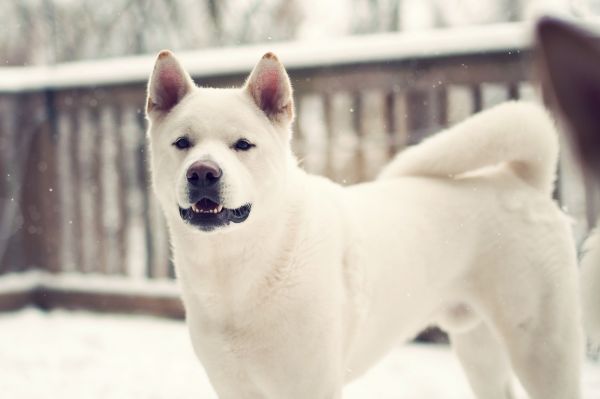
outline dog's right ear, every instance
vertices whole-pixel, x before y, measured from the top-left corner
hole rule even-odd
[[[572,24],[552,18],[544,18],[538,24],[537,29],[539,66],[545,88],[550,90],[567,120],[579,154],[583,161],[600,178],[600,114],[599,110],[600,98],[600,38]]]
[[[164,50],[159,53],[155,63],[153,71],[148,84],[146,112],[147,117],[152,120],[165,115],[179,103],[193,88],[194,84],[190,76],[181,66],[173,54],[169,50]]]

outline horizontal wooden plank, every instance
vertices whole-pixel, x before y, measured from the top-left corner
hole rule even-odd
[[[14,311],[19,310],[25,307],[32,305],[33,301],[33,293],[30,291],[14,291],[16,292],[0,293],[0,312]]]
[[[186,316],[182,303],[179,298],[116,293],[75,291],[45,288],[37,288],[32,294],[32,302],[38,307],[45,310],[60,309],[83,310],[106,313],[142,314],[177,319],[182,319]]]

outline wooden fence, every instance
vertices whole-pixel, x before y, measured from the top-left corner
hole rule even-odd
[[[181,317],[182,311],[172,287],[173,270],[170,264],[168,240],[163,220],[149,186],[144,120],[145,82],[152,65],[152,57],[64,65],[52,68],[0,71],[0,299],[0,308],[17,308],[30,301],[42,307],[73,306],[109,310],[140,311]],[[275,44],[271,46],[184,53],[181,59],[202,86],[240,86],[253,63],[267,49],[275,48],[288,68],[294,87],[298,116],[294,129],[294,148],[305,168],[345,184],[370,179],[393,154],[423,138],[478,111],[506,99],[533,98],[531,54],[524,26],[516,25],[451,32],[440,32],[418,35],[388,35],[335,42],[323,45]],[[592,194],[580,183],[574,163],[565,157],[558,194],[579,222],[578,235],[587,229],[586,218],[594,214]],[[7,288],[2,296],[2,280],[15,279],[15,272],[41,270],[26,289]]]

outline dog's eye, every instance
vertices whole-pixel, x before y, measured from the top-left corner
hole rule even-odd
[[[246,151],[250,149],[256,145],[251,143],[246,139],[242,138],[235,142],[233,146],[234,149],[238,151]]]
[[[188,138],[184,137],[181,137],[177,139],[173,144],[177,149],[183,150],[188,148],[191,147],[191,144]]]

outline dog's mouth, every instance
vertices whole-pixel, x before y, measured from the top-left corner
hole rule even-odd
[[[248,217],[251,210],[251,204],[246,204],[238,208],[226,208],[222,205],[208,198],[203,198],[186,209],[179,207],[180,217],[187,223],[197,227],[204,231],[210,231],[221,226],[224,226],[230,223],[243,223]]]
[[[192,205],[190,208],[194,213],[207,214],[217,214],[223,211],[223,206],[207,198],[204,198]]]

